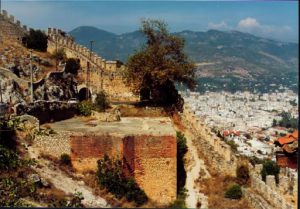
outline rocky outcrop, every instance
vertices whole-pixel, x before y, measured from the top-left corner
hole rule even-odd
[[[60,72],[51,72],[43,79],[35,83],[34,84],[34,94],[35,100],[39,100],[60,101],[65,101],[70,99],[71,98],[77,97],[77,81],[74,76],[74,75],[68,73]]]
[[[19,85],[18,84],[14,79],[7,75],[8,72],[6,72],[0,71],[0,82],[1,86],[0,87],[2,90],[2,99],[4,103],[9,103],[11,102],[12,104],[21,103],[25,103],[25,101],[24,97],[26,96],[26,92],[23,92]]]

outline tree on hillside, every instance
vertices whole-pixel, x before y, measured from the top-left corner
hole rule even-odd
[[[147,41],[147,45],[137,52],[128,59],[126,76],[127,82],[134,84],[134,91],[136,94],[140,94],[142,100],[150,100],[159,105],[176,107],[177,110],[182,110],[183,102],[175,87],[175,82],[181,82],[191,88],[195,86],[194,74],[195,66],[193,62],[191,62],[183,51],[184,44],[184,40],[169,33],[166,23],[156,20],[143,20],[141,30],[146,35]]]
[[[76,75],[78,74],[78,70],[80,69],[80,61],[79,59],[69,58],[69,60],[68,58],[66,62],[65,71],[66,73],[70,73]]]
[[[36,30],[30,29],[29,34],[24,37],[23,37],[22,41],[23,45],[30,49],[33,49],[44,52],[47,50],[47,35],[45,34],[40,30]]]

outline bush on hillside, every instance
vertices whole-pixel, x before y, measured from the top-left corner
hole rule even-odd
[[[236,184],[231,186],[230,186],[225,193],[225,198],[234,199],[240,199],[242,197],[242,193],[241,186]]]
[[[29,34],[24,37],[23,36],[22,42],[24,46],[30,49],[33,49],[44,52],[47,51],[47,35],[45,34],[40,30],[36,30],[30,29]]]
[[[180,194],[181,190],[184,188],[186,180],[186,172],[184,166],[184,156],[188,150],[188,148],[186,144],[186,138],[181,132],[177,132],[176,134],[177,144],[177,193]]]
[[[263,164],[263,169],[262,167],[261,173],[263,181],[266,181],[266,176],[269,175],[274,175],[275,177],[276,182],[278,185],[279,181],[279,176],[280,168],[276,163],[276,162],[270,160],[266,160]]]
[[[78,106],[79,115],[88,116],[90,116],[92,113],[93,108],[94,108],[92,103],[89,101],[83,101],[79,103],[78,104],[77,108]]]
[[[56,59],[61,61],[66,59],[66,54],[63,48],[59,48],[56,52],[55,50],[51,57],[54,59]]]
[[[116,160],[110,159],[106,154],[103,159],[97,161],[98,165],[97,176],[100,186],[105,188],[114,195],[118,198],[125,197],[129,201],[134,201],[138,207],[139,206],[147,202],[148,198],[143,190],[141,190],[133,178],[129,178],[125,176],[122,170],[122,163],[120,160]]]
[[[106,110],[109,106],[109,104],[106,94],[102,91],[100,92],[96,95],[95,104],[96,109],[101,112],[105,111],[105,108]]]
[[[80,68],[80,61],[79,59],[69,58],[69,60],[68,58],[66,62],[65,71],[66,73],[70,73],[74,75],[77,75]]]
[[[236,172],[237,178],[238,183],[243,184],[247,184],[247,183],[249,180],[250,175],[249,174],[249,170],[247,166],[245,165],[241,165],[237,168]]]
[[[60,156],[60,160],[61,164],[66,165],[72,165],[70,156],[68,154],[64,153]]]

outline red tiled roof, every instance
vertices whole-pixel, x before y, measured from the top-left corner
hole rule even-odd
[[[278,141],[280,145],[288,144],[298,140],[298,130],[295,131],[291,134],[286,134],[285,136],[278,139],[276,140]]]

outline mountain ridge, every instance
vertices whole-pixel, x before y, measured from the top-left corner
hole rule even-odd
[[[220,79],[216,82],[226,86],[225,79],[229,82],[249,82],[249,88],[258,84],[253,82],[260,82],[267,83],[263,85],[283,84],[295,89],[298,77],[298,43],[284,42],[256,36],[249,33],[245,33],[238,31],[229,31],[209,30],[205,32],[199,31],[184,30],[184,31],[172,33],[174,35],[181,37],[186,40],[184,50],[192,61],[198,64],[196,74],[198,79],[207,78]],[[146,37],[138,30],[132,32],[121,34],[116,34],[92,27],[85,26],[79,27],[69,32],[75,39],[78,43],[90,47],[90,40],[94,40],[93,50],[106,60],[119,60],[125,62],[136,51],[142,48],[146,43]],[[281,78],[288,78],[285,80]],[[215,81],[212,82],[214,86]],[[210,63],[209,65],[204,63]]]

